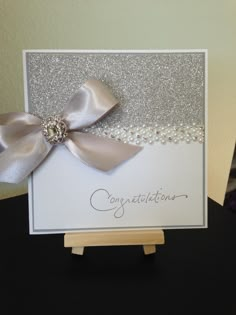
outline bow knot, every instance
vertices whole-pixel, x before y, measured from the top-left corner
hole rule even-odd
[[[142,149],[141,147],[120,142],[107,138],[103,138],[87,133],[83,133],[81,129],[91,126],[108,114],[111,109],[117,104],[117,101],[108,88],[101,82],[97,80],[88,80],[74,95],[65,107],[61,116],[51,116],[43,120],[29,113],[10,113],[0,115],[0,182],[18,183],[24,179],[41,164],[53,147],[53,145],[63,143],[73,155],[80,159],[85,164],[103,171],[108,171],[132,157]]]

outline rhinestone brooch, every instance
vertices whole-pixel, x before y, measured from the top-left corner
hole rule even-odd
[[[51,116],[42,121],[42,132],[47,142],[49,142],[51,144],[58,144],[63,143],[67,135],[67,127],[64,121],[58,116]]]

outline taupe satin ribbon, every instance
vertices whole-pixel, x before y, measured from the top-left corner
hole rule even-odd
[[[104,117],[118,102],[106,86],[102,82],[95,80],[89,80],[80,88],[78,92],[74,95],[66,106],[61,117],[67,126],[67,136],[64,142],[65,146],[77,157],[84,163],[103,171],[107,171],[112,169],[124,161],[132,157],[142,149],[141,147],[120,142],[107,138],[103,138],[87,133],[80,132],[82,128],[88,127]],[[0,182],[16,183],[20,182],[39,166],[46,157],[53,147],[46,139],[42,132],[41,119],[28,113],[20,112],[22,113],[9,113],[0,115]]]

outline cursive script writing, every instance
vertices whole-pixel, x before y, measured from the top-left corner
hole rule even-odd
[[[165,194],[162,192],[162,188],[153,193],[149,192],[144,194],[139,193],[139,194],[132,196],[128,198],[119,197],[115,196],[103,188],[101,188],[94,191],[91,195],[90,200],[90,204],[93,209],[97,211],[114,211],[114,217],[119,218],[123,217],[125,213],[125,210],[128,204],[144,204],[153,203],[157,204],[161,202],[165,202],[177,200],[175,199],[179,198],[188,198],[187,194],[176,195],[174,194]]]

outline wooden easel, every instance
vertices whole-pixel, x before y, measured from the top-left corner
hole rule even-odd
[[[83,255],[85,247],[94,246],[108,246],[131,245],[143,245],[144,255],[152,254],[156,252],[156,245],[160,245],[165,243],[163,230],[129,230],[125,231],[118,231],[96,232],[89,232],[69,233],[65,234],[64,239],[64,247],[72,247],[72,254]]]

